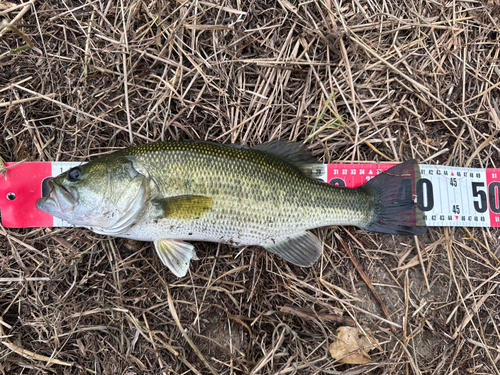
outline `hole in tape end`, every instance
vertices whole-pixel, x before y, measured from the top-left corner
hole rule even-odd
[[[7,193],[7,196],[6,196],[9,201],[14,201],[16,198],[17,197],[15,193],[11,192]]]

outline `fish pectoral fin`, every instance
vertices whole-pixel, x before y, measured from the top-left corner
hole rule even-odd
[[[302,267],[311,267],[318,259],[322,253],[322,245],[318,238],[309,232],[303,232],[303,233],[293,236],[275,239],[265,244],[263,247],[270,252],[275,254],[289,262]]]
[[[177,277],[183,277],[186,275],[191,259],[198,260],[195,250],[193,245],[182,241],[170,239],[158,239],[154,243],[157,253],[163,264],[169,268]]]
[[[211,210],[213,202],[212,203],[212,198],[206,196],[190,195],[185,195],[181,196],[177,196],[154,200],[153,203],[159,208],[161,212],[159,216],[161,217],[173,219],[183,219],[187,220],[192,219],[197,219],[203,216]]]

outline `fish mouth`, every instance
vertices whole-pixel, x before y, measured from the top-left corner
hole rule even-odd
[[[36,203],[36,208],[42,211],[57,217],[61,217],[63,215],[74,211],[78,201],[78,195],[75,189],[68,187],[62,185],[53,179],[46,181],[50,189],[49,196],[38,199]]]

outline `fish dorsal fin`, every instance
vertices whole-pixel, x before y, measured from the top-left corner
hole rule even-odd
[[[303,143],[279,140],[275,140],[268,143],[261,144],[254,147],[253,149],[271,154],[276,157],[299,168],[305,165],[318,164],[318,161],[312,156],[310,152]]]
[[[169,268],[172,273],[173,273],[178,277],[184,277],[186,274],[190,264],[190,259],[198,260],[193,245],[182,241],[170,239],[157,239],[154,243],[157,253],[163,264]]]
[[[212,207],[212,198],[204,196],[192,195],[183,195],[181,196],[177,196],[154,200],[152,203],[161,210],[159,216],[172,219],[180,219],[189,220],[198,219],[210,211]]]
[[[322,253],[322,245],[318,238],[309,232],[304,232],[295,236],[279,238],[269,242],[263,246],[265,249],[275,254],[289,262],[302,267],[311,267],[318,259]]]

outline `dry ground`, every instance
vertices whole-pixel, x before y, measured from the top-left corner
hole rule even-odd
[[[0,154],[6,161],[84,161],[122,147],[167,139],[202,139],[253,145],[274,139],[305,141],[319,161],[401,161],[412,157],[423,163],[478,167],[499,167],[498,123],[492,111],[500,97],[500,3],[496,0],[405,0],[301,1],[281,0],[173,1],[161,0],[57,0],[27,1],[0,1],[0,17],[10,23],[0,31],[0,111],[2,120]],[[27,230],[0,228],[0,373],[5,374],[321,374],[499,374],[500,237],[498,229],[432,228],[419,239],[375,234],[354,228],[328,228],[315,231],[325,243],[324,257],[311,269],[296,268],[259,248],[247,248],[241,253],[229,246],[196,242],[200,260],[193,263],[187,278],[177,279],[161,263],[150,244],[109,238],[78,229],[38,228]],[[331,358],[327,349],[337,333],[336,315],[353,319],[381,343],[368,366],[342,365]],[[364,272],[380,296],[379,302],[360,275]]]

